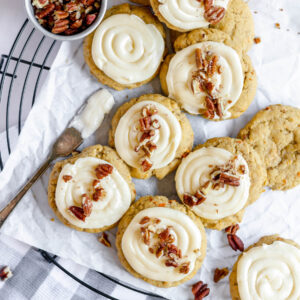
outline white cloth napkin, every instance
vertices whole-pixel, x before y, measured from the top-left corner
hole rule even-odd
[[[238,255],[228,246],[225,233],[207,230],[208,245],[206,258],[202,268],[191,281],[176,288],[159,289],[133,277],[124,270],[118,260],[115,249],[106,248],[98,242],[95,234],[78,232],[61,224],[47,204],[47,185],[49,174],[48,171],[24,198],[3,226],[1,232],[34,246],[73,260],[90,268],[104,272],[136,286],[162,295],[170,299],[192,299],[190,285],[200,279],[209,284],[211,291],[211,299],[229,299],[228,277],[217,284],[213,283],[213,272],[216,267],[231,267]],[[91,76],[83,58],[81,42],[68,43],[64,42],[59,52],[35,105],[27,119],[17,145],[7,162],[3,171],[0,175],[0,201],[1,207],[6,204],[46,158],[53,142],[63,130],[87,97],[102,86]],[[257,36],[261,37],[262,43],[253,46],[250,55],[258,75],[259,85],[256,97],[247,112],[239,119],[220,122],[207,121],[200,117],[188,117],[195,133],[195,145],[215,136],[230,136],[235,137],[237,133],[256,112],[267,105],[281,103],[300,107],[298,96],[298,89],[300,78],[300,37],[297,33],[300,29],[300,20],[298,16],[300,8],[300,2],[291,0],[249,1],[252,11],[258,12],[254,14]],[[261,236],[277,233],[300,242],[300,228],[298,224],[298,213],[300,209],[298,198],[300,187],[284,192],[266,191],[257,202],[247,209],[239,234],[247,246],[257,241]],[[136,89],[119,92],[112,91],[117,104],[95,135],[85,141],[85,146],[97,143],[106,144],[111,119],[118,106],[129,99],[147,93],[159,93],[161,89],[157,78],[151,83]],[[160,182],[153,178],[147,180],[135,180],[138,197],[146,194],[165,195],[171,198],[176,197],[173,173]],[[114,243],[114,230],[109,233],[110,240]],[[109,1],[110,7],[123,1]],[[281,25],[281,30],[274,27],[278,21]]]

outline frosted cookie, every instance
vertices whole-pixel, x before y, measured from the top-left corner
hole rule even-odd
[[[187,32],[195,29],[211,27],[212,28],[216,28],[225,32],[231,37],[233,43],[236,47],[240,47],[245,50],[249,50],[253,43],[254,33],[254,21],[250,10],[247,4],[242,0],[205,0],[201,1],[195,0],[184,1],[174,0],[151,0],[150,2],[153,9],[160,21],[166,24],[168,28],[180,32]]]
[[[183,158],[176,172],[175,180],[177,193],[182,202],[193,211],[196,215],[200,217],[204,226],[213,229],[221,230],[231,225],[241,222],[244,212],[245,207],[257,200],[262,192],[266,179],[266,173],[258,154],[246,142],[236,139],[227,137],[223,138],[214,138],[209,140],[203,144],[196,147],[187,157]]]
[[[270,105],[263,110],[259,111],[247,125],[239,132],[239,137],[249,143],[257,152],[261,157],[267,170],[268,179],[266,184],[274,190],[286,190],[294,187],[300,183],[300,109],[294,107],[279,105]]]
[[[300,246],[293,241],[281,238],[277,235],[267,236],[262,238],[255,244],[251,246],[240,255],[233,268],[230,278],[230,287],[231,295],[233,300],[247,300],[258,299],[262,300],[277,299],[293,300],[300,299]]]
[[[187,281],[193,277],[200,268],[206,254],[206,237],[204,228],[200,220],[190,211],[184,206],[173,200],[169,200],[163,196],[146,196],[141,198],[131,206],[120,222],[116,239],[116,244],[120,261],[127,271],[136,277],[156,286],[165,288],[175,286]]]
[[[161,69],[160,76],[161,84],[164,94],[178,102],[183,109],[192,114],[199,114],[208,119],[215,121],[238,118],[249,106],[255,97],[257,84],[256,75],[249,57],[240,49],[234,48],[228,35],[221,31],[214,29],[199,29],[186,34],[179,36],[174,43],[175,54],[168,55]]]
[[[119,220],[128,209],[136,194],[128,168],[113,149],[105,146],[97,145],[84,149],[81,153],[62,161],[56,163],[51,173],[48,188],[48,198],[49,204],[61,222],[70,227],[80,231],[93,232],[98,232],[110,229],[116,225]]]
[[[102,83],[107,85],[117,90],[121,90],[127,88],[135,88],[144,84],[150,81],[157,75],[166,50],[165,45],[165,32],[162,25],[151,13],[150,9],[145,7],[132,6],[128,4],[117,5],[107,11],[105,17],[97,29],[86,38],[84,42],[84,56],[92,74]]]
[[[120,107],[116,113],[112,120],[112,127],[109,137],[109,145],[115,148],[120,156],[127,164],[130,168],[132,177],[144,179],[154,175],[160,180],[177,167],[183,155],[192,149],[193,141],[193,132],[190,124],[185,115],[181,112],[179,107],[175,101],[157,94],[148,94],[131,100]]]

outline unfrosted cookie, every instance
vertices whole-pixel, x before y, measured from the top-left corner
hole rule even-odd
[[[294,107],[279,105],[269,106],[258,112],[248,124],[239,132],[239,137],[249,143],[257,152],[260,156],[267,170],[268,179],[266,184],[275,190],[286,190],[294,187],[300,183],[300,109]]]
[[[176,172],[175,180],[177,193],[182,202],[193,211],[196,215],[200,217],[205,227],[213,229],[221,230],[231,225],[241,222],[244,214],[245,207],[256,201],[262,192],[266,179],[266,172],[258,155],[253,148],[243,141],[227,137],[209,139],[203,144],[196,147],[187,157],[183,158]]]
[[[56,163],[51,173],[48,186],[48,201],[50,206],[60,221],[69,227],[81,231],[92,232],[98,232],[107,230],[116,226],[119,220],[127,210],[134,199],[136,194],[134,184],[132,183],[130,173],[127,167],[114,150],[106,146],[96,145],[85,149],[79,154],[72,155],[72,157]]]
[[[116,244],[119,259],[126,270],[136,277],[156,286],[165,288],[175,286],[187,281],[193,277],[200,268],[206,254],[206,237],[204,228],[200,220],[188,209],[174,200],[169,200],[163,196],[146,196],[141,198],[131,206],[120,222],[116,239]]]
[[[148,94],[131,100],[120,107],[116,113],[112,120],[112,126],[109,137],[109,145],[115,148],[120,156],[129,166],[133,177],[144,179],[154,175],[159,179],[163,178],[177,167],[183,155],[192,149],[193,141],[193,131],[189,122],[185,115],[181,112],[179,107],[175,101],[158,94]]]
[[[212,1],[208,0],[204,1],[193,0],[189,1],[165,0],[151,0],[151,5],[155,13],[159,20],[167,25],[167,27],[177,32],[187,32],[195,29],[211,27],[221,30],[228,34],[232,40],[233,45],[246,51],[249,50],[253,43],[254,33],[254,21],[250,10],[247,4],[242,0],[218,0]],[[210,5],[218,7],[215,9]]]
[[[162,66],[160,74],[160,79],[163,93],[169,97],[176,100],[184,110],[192,114],[200,114],[206,118],[216,121],[237,118],[249,107],[255,96],[257,84],[256,74],[249,57],[243,52],[241,48],[235,48],[229,36],[225,33],[219,30],[213,29],[198,29],[189,33],[183,34],[178,37],[174,44],[175,54],[167,56]]]
[[[126,3],[121,5],[115,6],[107,11],[103,20],[95,31],[85,38],[83,49],[85,60],[89,67],[91,72],[100,82],[109,86],[117,90],[122,90],[126,88],[135,88],[144,84],[150,81],[158,74],[160,65],[166,52],[165,41],[165,32],[163,26],[152,14],[149,8],[145,7],[133,6]]]
[[[300,246],[291,240],[284,239],[276,235],[272,235],[263,237],[256,243],[243,252],[239,257],[233,268],[230,278],[230,288],[231,296],[233,300],[259,299],[263,300],[276,299],[286,299],[284,300],[300,299]]]

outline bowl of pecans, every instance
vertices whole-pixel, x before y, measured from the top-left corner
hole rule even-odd
[[[68,41],[80,39],[86,36],[94,30],[95,30],[103,18],[107,7],[107,0],[25,0],[25,5],[27,13],[34,26],[47,36],[57,40],[66,40]]]

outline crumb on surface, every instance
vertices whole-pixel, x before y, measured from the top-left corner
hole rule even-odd
[[[53,218],[51,218],[50,221],[54,222],[56,220]]]
[[[275,27],[278,29],[280,29],[280,23],[275,23]]]
[[[257,14],[259,12],[255,11],[254,10],[254,14]]]
[[[280,8],[280,11],[283,11],[283,8]]]
[[[255,37],[254,40],[255,44],[259,44],[261,42],[261,38],[259,37]]]

